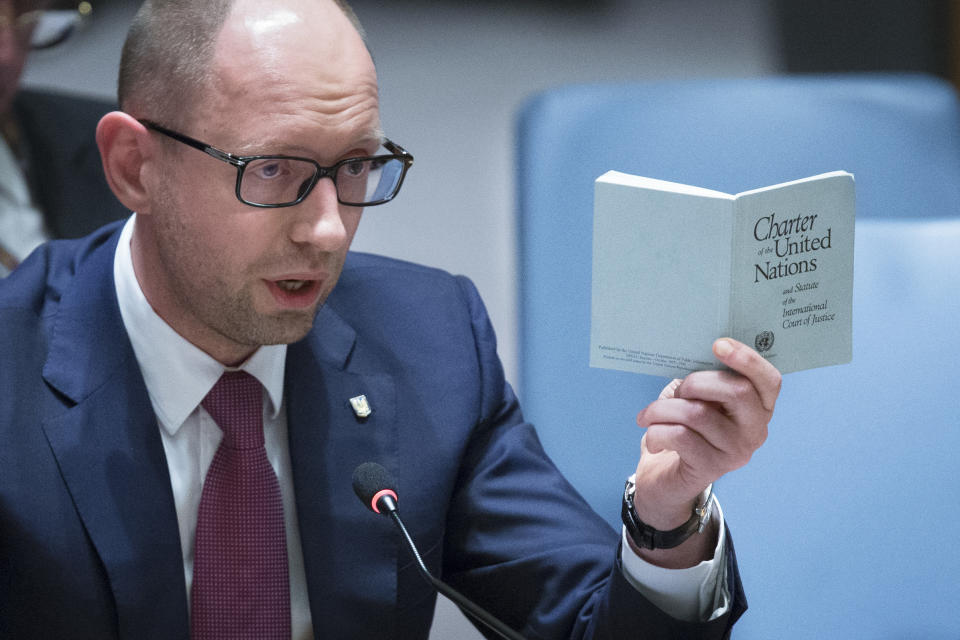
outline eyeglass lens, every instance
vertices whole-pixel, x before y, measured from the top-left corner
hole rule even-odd
[[[244,169],[240,185],[240,197],[246,202],[263,205],[280,205],[293,203],[300,199],[316,180],[317,170],[313,163],[292,158],[268,158],[252,160]],[[338,200],[344,204],[361,206],[381,202],[393,196],[403,173],[404,163],[397,158],[375,158],[350,161],[338,167],[333,178],[336,185]]]

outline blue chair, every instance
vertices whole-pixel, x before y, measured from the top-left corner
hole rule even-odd
[[[960,102],[946,83],[921,75],[851,75],[847,76],[719,80],[560,88],[535,97],[522,109],[518,132],[521,398],[550,455],[596,509],[617,527],[622,479],[635,466],[641,434],[634,424],[637,411],[658,394],[666,379],[588,368],[593,180],[609,168],[733,193],[837,169],[856,174],[858,218],[855,266],[854,363],[787,375],[767,443],[748,466],[723,479],[716,487],[735,538],[751,609],[736,629],[740,638],[958,638],[960,620],[949,605],[960,601],[960,555],[955,548],[960,486],[951,461],[960,455],[960,293]]]

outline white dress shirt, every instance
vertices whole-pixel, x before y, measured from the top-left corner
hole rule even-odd
[[[120,311],[157,417],[169,471],[179,526],[188,601],[191,587],[197,512],[205,476],[222,436],[221,431],[200,404],[226,368],[180,335],[155,313],[142,292],[134,272],[130,244],[136,219],[134,213],[123,228],[115,256],[114,273]],[[286,345],[262,346],[239,367],[257,378],[268,392],[264,396],[264,430],[267,455],[277,475],[282,495],[290,571],[293,639],[312,638],[312,627],[294,495],[283,391]],[[688,620],[707,619],[722,613],[728,600],[722,574],[725,534],[721,525],[720,541],[714,559],[689,569],[669,570],[651,565],[638,557],[624,543],[622,559],[626,578],[654,603],[675,617]]]
[[[179,527],[188,604],[192,581],[195,538],[199,505],[204,479],[222,437],[222,432],[200,403],[227,368],[179,335],[156,314],[144,296],[134,273],[130,245],[135,219],[134,214],[124,226],[115,256],[114,273],[120,311],[157,417],[169,471]],[[292,638],[308,639],[313,637],[302,552],[294,495],[283,392],[286,345],[263,346],[239,367],[254,376],[264,386],[264,433],[267,456],[277,476],[282,496],[291,588]]]

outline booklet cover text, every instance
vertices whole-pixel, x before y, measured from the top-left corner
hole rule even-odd
[[[849,362],[852,357],[852,302],[855,204],[854,175],[838,171],[732,195],[691,186],[609,171],[595,181],[590,366],[680,378],[692,371],[721,367],[710,351],[714,340],[728,335],[753,347],[783,373]]]

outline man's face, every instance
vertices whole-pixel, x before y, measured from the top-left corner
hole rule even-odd
[[[138,218],[134,250],[136,273],[151,305],[179,333],[223,363],[237,363],[250,355],[258,345],[295,342],[310,330],[317,310],[335,286],[363,210],[338,204],[333,181],[323,178],[301,204],[286,208],[260,210],[235,199],[236,168],[195,150],[165,139],[155,170],[147,180],[153,195],[151,208]],[[285,0],[263,3],[240,0],[218,38],[214,62],[215,78],[206,98],[192,113],[183,132],[236,155],[277,154],[311,157],[326,167],[345,157],[373,154],[380,140],[376,73],[366,48],[346,18],[332,3],[318,3],[314,0]]]

